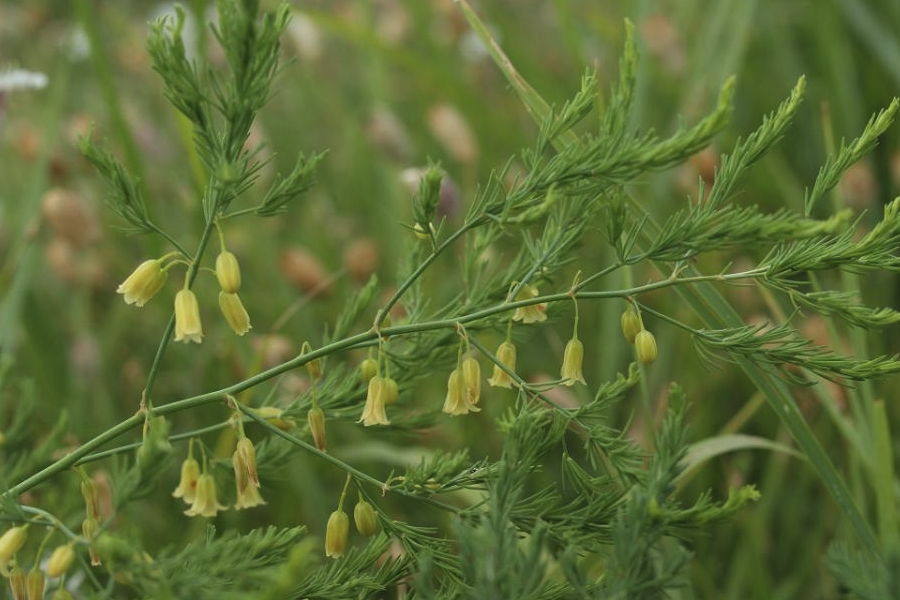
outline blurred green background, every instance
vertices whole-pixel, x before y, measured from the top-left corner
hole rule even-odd
[[[314,189],[281,218],[237,220],[226,225],[230,249],[242,260],[243,297],[254,327],[250,335],[236,339],[217,313],[215,279],[201,275],[197,288],[207,336],[202,346],[171,345],[156,390],[159,403],[219,388],[295,355],[305,339],[316,345],[348,295],[376,271],[387,294],[408,248],[412,170],[440,160],[450,179],[443,207],[451,224],[458,223],[478,184],[533,140],[537,129],[451,0],[293,1],[295,16],[283,41],[284,68],[252,134],[252,143],[265,142],[263,183],[292,168],[297,153],[329,150]],[[140,261],[169,250],[159,238],[127,236],[103,205],[104,185],[72,144],[91,128],[142,181],[153,218],[191,249],[202,223],[198,166],[190,160],[186,127],[166,101],[144,48],[148,21],[172,11],[169,4],[120,0],[0,1],[0,71],[18,68],[47,74],[47,88],[0,93],[0,352],[12,358],[17,376],[31,381],[40,406],[34,427],[50,427],[64,407],[69,412],[69,444],[86,439],[134,412],[179,280],[141,310],[125,305],[114,289]],[[719,155],[752,131],[804,74],[809,82],[805,105],[787,136],[743,181],[737,202],[802,210],[803,191],[825,159],[828,137],[852,139],[872,115],[900,93],[900,3],[892,0],[645,0],[489,0],[473,4],[520,71],[547,100],[560,103],[575,92],[585,66],[597,71],[606,90],[615,79],[627,18],[636,24],[641,55],[634,124],[669,134],[683,121],[693,123],[714,105],[716,91],[729,75],[737,75],[734,119],[712,148],[678,169],[636,182],[629,191],[659,216],[697,199],[699,181],[712,182]],[[824,548],[842,533],[836,509],[813,473],[802,462],[782,454],[739,452],[715,460],[693,476],[682,492],[688,499],[711,487],[718,496],[736,484],[756,482],[764,498],[733,523],[687,542],[698,556],[690,575],[698,598],[836,598],[838,589],[823,567]],[[659,326],[660,361],[648,373],[647,389],[620,408],[619,425],[636,414],[630,430],[638,442],[670,381],[679,380],[693,402],[690,437],[697,440],[724,431],[739,431],[791,443],[779,421],[727,364],[704,365],[682,332]],[[332,425],[329,443],[341,457],[381,478],[433,447],[470,447],[471,456],[495,455],[499,441],[491,418],[427,430],[417,437],[361,430],[347,422]],[[279,474],[263,510],[220,517],[225,525],[305,524],[321,535],[344,476],[301,455]],[[836,199],[873,222],[884,203],[900,194],[900,128],[895,124],[870,156],[847,173]],[[586,347],[586,377],[593,386],[625,368],[630,357],[617,329],[620,303],[583,307],[581,335]],[[848,396],[836,386],[820,392],[798,390],[798,402],[869,511],[856,463],[820,402],[827,395],[840,415]],[[546,347],[559,357],[569,333],[567,314],[558,327],[545,327],[519,340],[521,371],[529,378],[548,377]],[[149,545],[175,544],[203,530],[201,523],[184,532],[177,502],[161,493],[127,511],[168,533]],[[751,287],[728,292],[749,323],[782,318],[792,310]],[[436,298],[447,298],[460,283],[453,253],[439,261],[427,285]],[[865,280],[864,296],[871,304],[897,307],[897,280],[875,276]],[[212,34],[190,22],[190,50],[223,64]],[[754,249],[700,260],[701,270],[714,272],[733,260],[735,270],[759,258]],[[580,251],[580,264],[603,266],[607,252],[599,226]],[[218,407],[176,417],[173,429],[184,430],[225,418]],[[414,390],[417,402],[441,403],[445,375],[437,373]],[[304,373],[282,377],[275,397],[287,402],[309,386]],[[396,500],[394,514],[422,524],[445,518]],[[871,353],[896,352],[895,328],[869,336]],[[827,344],[822,319],[797,317],[802,332]],[[668,291],[647,299],[650,304],[689,320]],[[886,381],[875,388],[896,418],[896,395]],[[187,2],[190,14],[214,16],[206,1]],[[632,275],[637,283],[659,275],[639,268]],[[0,420],[1,431],[16,403],[6,402]],[[500,402],[485,409],[490,417],[504,410]],[[338,357],[356,365],[361,355]]]

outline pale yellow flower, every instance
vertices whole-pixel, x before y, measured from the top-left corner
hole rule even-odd
[[[464,376],[459,369],[454,369],[451,373],[448,380],[448,389],[447,394],[442,411],[453,416],[465,415],[471,412],[477,412],[481,410],[469,401],[469,397],[467,393]]]
[[[466,390],[467,400],[472,405],[477,405],[480,399],[480,381],[481,375],[479,362],[474,358],[469,357],[462,361],[462,368],[463,378]]]
[[[186,503],[191,504],[195,501],[198,481],[200,476],[200,464],[194,459],[189,457],[182,463],[181,470],[180,481],[178,486],[174,491],[172,495],[177,498],[182,498]]]
[[[175,330],[175,341],[190,342],[201,343],[203,334],[201,324],[197,299],[192,291],[187,289],[182,289],[176,294],[175,303],[175,317],[176,321]]]
[[[362,536],[369,537],[373,535],[377,532],[377,520],[375,512],[371,504],[360,498],[354,509],[354,519],[357,529]]]
[[[219,294],[219,302],[221,310],[229,325],[236,334],[242,336],[248,332],[251,328],[248,314],[239,297],[236,293],[228,293],[222,290]]]
[[[196,494],[193,505],[185,511],[185,515],[192,516],[215,517],[218,511],[227,509],[227,507],[218,503],[214,478],[210,473],[203,473],[198,480]]]
[[[511,342],[505,341],[499,347],[496,354],[499,361],[510,370],[514,372],[516,367],[517,351],[515,346]],[[510,389],[513,387],[513,381],[509,374],[497,365],[494,365],[492,377],[488,381],[489,385],[496,387],[504,387]]]
[[[364,426],[379,425],[388,425],[389,421],[386,415],[385,408],[387,396],[389,392],[385,379],[381,375],[376,375],[369,380],[368,386],[366,403],[361,417],[358,422],[362,422]]]
[[[337,559],[345,554],[349,530],[349,518],[347,514],[339,509],[331,514],[327,523],[325,544],[326,556]]]
[[[215,270],[218,281],[223,292],[231,294],[235,294],[239,291],[241,284],[241,275],[238,263],[235,255],[228,251],[223,251],[217,256]]]
[[[564,353],[564,358],[561,373],[561,377],[564,385],[571,386],[578,382],[586,384],[582,373],[583,351],[583,344],[578,338],[573,338],[567,344]]]
[[[8,561],[13,557],[24,544],[27,538],[27,531],[28,525],[12,527],[4,533],[0,538],[0,566],[5,566]]]
[[[55,578],[60,576],[67,571],[73,562],[75,555],[72,542],[55,548],[51,556],[47,565],[47,572],[48,576]]]
[[[257,487],[252,485],[248,485],[242,489],[238,488],[237,495],[237,501],[234,506],[235,510],[240,510],[254,507],[266,504]]]
[[[310,433],[317,448],[324,452],[327,446],[326,440],[325,415],[323,410],[320,407],[316,406],[309,410],[307,417]]]
[[[135,269],[117,289],[117,293],[124,295],[124,299],[127,304],[134,304],[139,307],[144,306],[165,284],[168,272],[162,269],[160,260],[152,259],[143,262]]]
[[[546,308],[546,303],[539,303],[521,307],[515,309],[512,317],[514,321],[521,321],[526,324],[545,321],[547,317],[545,312]],[[517,301],[529,300],[540,295],[536,287],[529,285],[525,285],[517,295],[515,299]]]
[[[635,345],[638,357],[641,362],[646,365],[652,364],[657,359],[657,346],[654,335],[646,330],[642,330],[637,335],[635,339]]]

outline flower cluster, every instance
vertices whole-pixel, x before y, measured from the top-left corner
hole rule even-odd
[[[242,336],[248,332],[251,328],[248,314],[238,295],[241,284],[241,275],[239,266],[235,255],[225,249],[223,240],[222,249],[216,260],[215,273],[221,289],[219,296],[219,306],[226,321],[235,333]],[[140,264],[117,289],[117,293],[123,294],[126,303],[142,307],[162,289],[168,278],[168,271],[173,265],[184,261],[180,259],[170,260],[180,253],[174,252],[157,259],[147,260]],[[175,320],[175,341],[201,343],[204,336],[197,297],[190,288],[190,276],[185,276],[183,288],[177,292],[174,302]]]

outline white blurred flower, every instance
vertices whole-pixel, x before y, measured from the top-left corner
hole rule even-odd
[[[43,89],[48,83],[47,77],[44,73],[32,72],[21,69],[11,69],[9,70],[0,70],[0,92],[5,92],[32,89]]]

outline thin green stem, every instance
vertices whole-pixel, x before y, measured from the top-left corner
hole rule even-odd
[[[274,377],[304,365],[312,360],[345,350],[377,342],[383,336],[391,337],[448,328],[456,328],[460,325],[477,321],[521,307],[537,304],[571,300],[572,295],[567,291],[494,306],[459,317],[388,327],[379,332],[367,331],[337,341],[296,357],[224,388],[154,407],[153,415],[164,416],[215,402],[225,401],[227,395],[234,395],[260,384]],[[144,422],[145,411],[141,410],[134,415],[105,431],[54,463],[9,489],[6,494],[16,496],[30,489],[56,474],[73,466],[102,446]],[[728,275],[700,276],[664,280],[627,289],[598,292],[578,292],[574,297],[597,299],[627,297],[666,287],[703,282],[724,282],[763,275],[764,270],[757,269]]]
[[[85,464],[120,454],[137,450],[142,444],[142,442],[135,442],[92,454],[86,456],[76,462],[76,466]],[[170,442],[180,441],[186,439],[191,440],[195,437],[220,430],[232,426],[232,419],[205,427],[177,434],[172,435],[168,438]]]
[[[185,257],[189,256],[189,255],[185,248],[175,239],[167,232],[155,224],[151,222],[150,225],[153,231],[157,233],[163,237],[175,248]]]
[[[442,252],[468,231],[475,228],[485,221],[483,218],[477,218],[466,223],[434,249],[432,253],[415,269],[397,289],[391,297],[377,313],[375,319],[374,328],[378,330],[385,317],[396,303],[403,295],[419,278]]]

